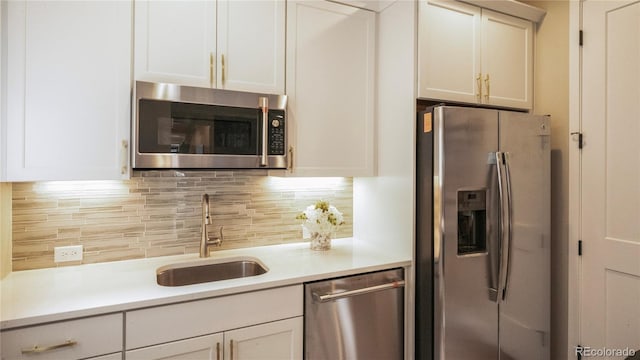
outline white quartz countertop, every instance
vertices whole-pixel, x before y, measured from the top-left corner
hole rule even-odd
[[[251,277],[175,287],[165,287],[156,284],[156,269],[160,266],[188,261],[199,261],[198,254],[193,254],[43,269],[13,272],[0,282],[0,330],[48,322],[122,311],[139,308],[303,283],[304,282],[410,265],[411,259],[375,247],[356,238],[333,239],[331,251],[311,251],[308,242],[219,251],[211,250],[211,258],[217,259],[241,256],[257,257],[268,269],[267,273]]]

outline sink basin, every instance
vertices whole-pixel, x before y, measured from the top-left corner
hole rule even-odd
[[[263,274],[267,272],[268,268],[256,258],[248,257],[238,257],[236,258],[214,259],[207,259],[196,261],[179,263],[163,266],[157,269],[157,284],[164,286],[179,286],[232,279],[249,277]]]

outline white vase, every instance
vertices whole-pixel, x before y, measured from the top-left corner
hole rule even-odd
[[[325,233],[313,232],[311,235],[311,239],[310,246],[311,250],[317,250],[322,251],[331,249],[331,233]]]

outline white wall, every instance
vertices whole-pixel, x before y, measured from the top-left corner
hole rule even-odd
[[[547,13],[543,21],[537,27],[534,69],[534,114],[551,114],[551,200],[551,234],[552,238],[551,257],[551,351],[553,360],[566,358],[568,335],[568,272],[569,240],[568,236],[569,212],[569,145],[576,146],[569,143],[569,39],[570,35],[569,24],[569,1],[526,1],[531,5],[545,9]]]
[[[12,215],[11,208],[12,187],[11,183],[0,183],[0,279],[1,279],[11,272],[12,247],[11,226]]]
[[[354,237],[360,238],[379,246],[386,251],[392,251],[409,258],[413,257],[414,213],[414,172],[415,144],[414,124],[415,120],[415,33],[415,3],[407,1],[397,1],[378,15],[378,42],[377,46],[378,60],[377,78],[378,82],[377,107],[377,177],[354,178]]]
[[[416,47],[416,2],[400,0],[385,8],[378,16],[377,71],[377,177],[354,178],[353,200],[354,204],[354,237],[364,240],[379,247],[383,251],[392,252],[405,259],[413,259],[414,227],[414,207],[415,129]],[[413,359],[413,289],[409,287],[407,323],[407,359]],[[412,285],[412,274],[408,274],[408,283]]]

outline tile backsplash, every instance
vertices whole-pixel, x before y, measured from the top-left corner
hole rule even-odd
[[[285,178],[265,176],[267,172],[260,170],[237,171],[136,171],[129,180],[90,182],[46,182],[14,183],[12,193],[13,270],[44,268],[75,263],[53,263],[54,247],[81,244],[84,248],[83,264],[198,252],[201,222],[201,195],[208,192],[210,198],[210,213],[215,227],[224,226],[224,241],[221,249],[249,247],[302,241],[302,228],[295,216],[307,206],[319,200],[328,200],[345,214],[345,223],[335,236],[340,237],[352,237],[353,193],[353,182],[351,178]]]

